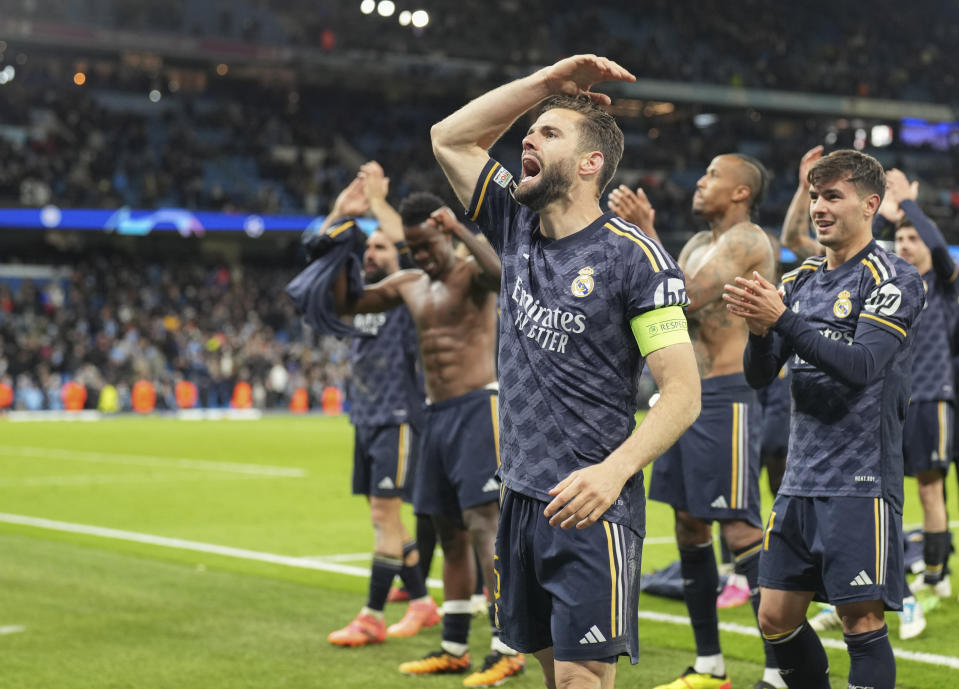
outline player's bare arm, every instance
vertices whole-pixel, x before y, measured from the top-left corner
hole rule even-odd
[[[810,236],[809,227],[809,183],[807,178],[809,170],[815,162],[821,158],[823,151],[823,146],[819,145],[806,152],[800,162],[797,188],[785,215],[780,237],[781,244],[793,251],[800,260],[823,253],[823,249],[816,240]]]
[[[365,287],[361,295],[355,300],[351,302],[347,299],[345,271],[340,275],[334,287],[334,309],[339,316],[349,316],[365,313],[381,313],[397,307],[404,303],[404,295],[414,283],[424,278],[424,273],[419,270],[402,270],[394,273],[377,283]]]
[[[364,196],[370,211],[378,221],[380,227],[392,243],[397,244],[404,241],[402,220],[399,214],[387,201],[389,190],[389,178],[385,176],[383,169],[376,161],[370,161],[361,166],[358,176]]]
[[[602,462],[573,472],[550,491],[554,497],[543,513],[550,519],[550,526],[585,528],[598,521],[620,494],[626,481],[669,448],[699,415],[701,403],[700,378],[695,355],[691,345],[681,342],[650,353],[645,361],[660,391],[659,401],[652,407],[634,433]]]
[[[584,93],[598,103],[610,103],[608,96],[590,91],[592,86],[603,81],[634,81],[635,77],[630,72],[611,60],[593,55],[577,55],[560,61],[528,76],[501,86],[477,98],[432,127],[431,136],[434,153],[462,204],[468,206],[478,177],[488,159],[488,150],[521,115],[549,96],[557,94],[579,95]]]
[[[753,223],[745,222],[734,226],[721,235],[713,245],[706,248],[694,259],[688,253],[685,262],[681,256],[679,263],[685,274],[687,291],[691,303],[686,314],[692,314],[721,299],[724,285],[741,275],[748,275],[755,269],[771,275],[773,265],[770,264],[771,248],[764,232]]]
[[[468,262],[472,269],[477,283],[483,288],[490,291],[498,292],[501,285],[502,265],[499,258],[487,240],[480,235],[475,235],[464,225],[458,221],[450,208],[444,206],[433,213],[430,220],[439,230],[462,241],[469,251],[473,260]]]

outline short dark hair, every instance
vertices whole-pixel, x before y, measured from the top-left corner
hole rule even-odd
[[[624,135],[612,115],[598,106],[587,96],[556,95],[545,100],[540,107],[540,114],[552,109],[566,109],[574,111],[584,116],[580,126],[580,151],[600,151],[604,157],[604,163],[597,180],[599,194],[603,191],[613,177],[623,154],[624,146]]]
[[[748,185],[751,191],[749,202],[749,210],[751,215],[755,217],[767,193],[769,184],[769,173],[763,164],[757,159],[749,155],[740,153],[733,153],[732,156],[740,160],[747,167],[749,179]]]
[[[414,192],[401,201],[398,211],[404,226],[418,225],[428,220],[432,213],[447,204],[438,196],[429,192]]]
[[[886,186],[885,174],[882,165],[872,156],[850,149],[839,149],[818,160],[811,168],[807,176],[807,181],[813,186],[819,186],[838,180],[847,181],[854,186],[860,198],[876,193],[882,201]]]

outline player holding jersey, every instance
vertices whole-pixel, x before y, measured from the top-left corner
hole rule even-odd
[[[354,460],[352,486],[353,494],[368,496],[375,540],[367,604],[348,626],[330,633],[327,641],[338,646],[361,646],[385,641],[387,636],[403,637],[415,635],[422,627],[439,623],[437,606],[427,592],[424,573],[419,566],[416,540],[411,540],[400,516],[402,501],[411,497],[412,471],[422,422],[424,398],[422,375],[418,363],[418,346],[415,328],[407,307],[401,306],[383,312],[357,315],[352,322],[359,335],[351,339],[351,374],[348,390],[351,422],[354,426]],[[378,163],[371,161],[362,166],[358,177],[338,196],[322,231],[333,236],[350,230],[358,216],[370,209],[380,220],[380,227],[368,237],[363,260],[364,281],[371,285],[411,264],[398,217],[390,216],[388,204],[383,208],[389,183]],[[411,602],[404,619],[386,628],[383,613],[390,585],[399,574],[410,593]]]
[[[588,90],[596,81],[634,79],[624,68],[604,58],[580,54],[485,94],[432,127],[433,150],[458,196],[501,257],[503,265],[499,355],[502,463],[499,472],[505,487],[496,551],[496,613],[505,641],[516,649],[537,654],[548,688],[613,687],[618,654],[637,659],[637,607],[640,558],[645,516],[642,469],[672,443],[699,412],[699,382],[682,306],[688,303],[681,271],[666,253],[636,227],[600,210],[598,197],[614,173],[623,149],[623,136],[612,117],[596,106],[610,99]],[[522,174],[518,181],[486,151],[521,115],[549,97],[523,141]],[[634,433],[635,388],[644,358],[661,391],[661,399]]]
[[[871,224],[885,191],[885,175],[877,160],[853,150],[839,150],[817,161],[809,171],[811,214],[819,243],[826,248],[826,257],[811,258],[782,278],[783,295],[758,274],[725,287],[729,312],[745,319],[751,333],[744,358],[746,377],[755,388],[769,383],[788,358],[792,375],[792,413],[786,472],[767,524],[760,566],[761,601],[760,622],[764,637],[772,643],[783,677],[789,687],[829,688],[828,661],[817,635],[804,619],[813,597],[836,605],[850,657],[849,685],[891,689],[895,683],[896,668],[883,610],[901,608],[904,587],[902,529],[903,477],[902,426],[909,395],[913,359],[914,325],[924,303],[923,285],[914,267],[881,249],[872,238]]]

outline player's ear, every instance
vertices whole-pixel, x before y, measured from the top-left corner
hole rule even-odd
[[[736,202],[743,202],[748,200],[752,192],[750,186],[743,184],[735,187],[732,193],[732,200]]]
[[[878,194],[870,194],[862,199],[861,204],[864,215],[873,216],[877,213],[882,200]]]
[[[578,174],[585,176],[590,176],[598,174],[605,162],[604,155],[599,151],[592,151],[580,158]]]

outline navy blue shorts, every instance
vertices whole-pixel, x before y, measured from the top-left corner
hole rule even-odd
[[[494,604],[497,625],[507,646],[522,652],[531,653],[552,647],[554,658],[563,661],[604,660],[627,654],[634,665],[638,660],[638,607],[642,538],[625,526],[602,520],[585,529],[551,527],[543,513],[547,503],[507,489],[504,493],[496,542]]]
[[[954,412],[952,403],[947,401],[916,401],[909,403],[903,430],[904,475],[915,476],[921,472],[937,469],[946,474],[952,456]]]
[[[482,389],[427,406],[417,469],[415,478],[414,509],[417,514],[461,516],[462,510],[498,500],[500,486],[495,474],[499,464],[498,397],[494,390]]]
[[[408,502],[410,498],[418,435],[409,424],[395,425],[359,425],[355,427],[354,459],[352,488],[353,494],[389,498],[401,497]]]
[[[784,366],[778,376],[766,387],[756,392],[762,411],[761,459],[771,456],[781,455],[784,459],[788,447],[791,407],[788,369]]]
[[[665,503],[705,521],[720,520],[743,520],[761,529],[759,482],[761,411],[754,392],[747,384],[742,374],[736,374],[702,380],[702,411],[698,418],[671,448],[653,463],[649,494],[650,499]]]
[[[901,610],[905,584],[902,527],[902,515],[880,498],[848,497],[799,497],[780,494],[775,500],[764,535],[759,578],[759,585],[773,589],[814,592],[816,600],[838,605],[862,601],[882,600],[888,610]]]

